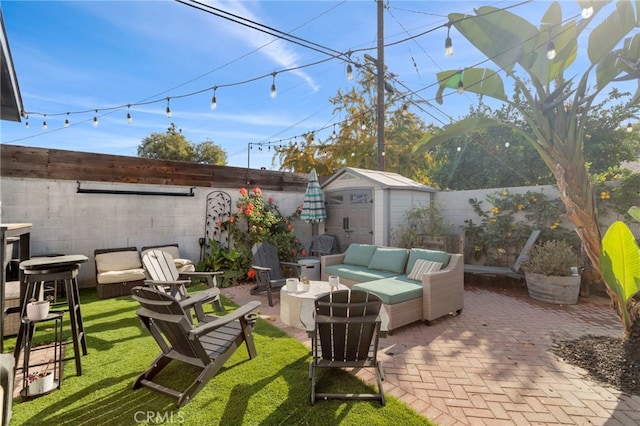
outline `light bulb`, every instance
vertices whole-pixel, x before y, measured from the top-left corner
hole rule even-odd
[[[364,120],[362,120],[361,126],[361,130],[364,130],[362,131],[366,130],[366,124]]]
[[[93,121],[93,126],[96,127],[97,127],[99,123],[98,120],[97,116],[94,116]]]
[[[583,19],[587,19],[591,17],[593,14],[593,7],[589,6],[591,7],[583,8],[582,11],[581,15]]]
[[[510,145],[510,143],[509,142],[505,142],[504,146],[506,147],[504,148],[508,148]]]
[[[461,147],[457,147],[457,152],[460,152],[461,151]]]
[[[347,74],[347,79],[350,81],[354,80],[353,79],[353,70],[351,64],[347,64],[347,70],[346,68]]]
[[[48,127],[47,122],[45,121],[43,121],[42,128],[44,130],[46,130]]]
[[[25,127],[27,130],[30,126],[28,121],[26,121],[25,123]]]
[[[130,113],[131,112],[127,112],[127,117],[126,115],[127,123],[130,124],[132,123],[132,117]]]
[[[631,133],[633,131],[633,127],[631,123],[629,122],[626,128],[626,132],[629,133]]]
[[[464,92],[464,84],[462,80],[460,80],[458,84],[457,90],[458,94],[463,94]]]
[[[449,57],[453,55],[453,52],[452,41],[450,37],[447,37],[445,41],[445,56]]]
[[[549,42],[547,46],[547,59],[552,60],[556,57],[556,53],[555,46],[553,42]]]
[[[214,94],[211,101],[210,108],[211,110],[215,110],[217,107],[217,100],[215,94]]]
[[[270,94],[271,98],[275,98],[277,95],[276,87],[275,83],[272,83],[271,88],[271,92]]]
[[[385,156],[386,154],[386,153],[384,150],[381,154],[381,156]]]
[[[69,120],[67,119],[65,119],[64,123],[64,127],[67,128],[69,127]]]

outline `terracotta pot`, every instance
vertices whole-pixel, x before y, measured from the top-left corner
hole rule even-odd
[[[557,304],[575,304],[578,300],[580,289],[581,278],[579,275],[565,276],[551,276],[533,273],[529,272],[525,272],[525,277],[529,294],[533,299],[545,302]]]

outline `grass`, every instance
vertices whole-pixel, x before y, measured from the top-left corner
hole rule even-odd
[[[319,401],[312,407],[309,402],[310,390],[307,367],[311,358],[309,349],[300,342],[262,319],[258,320],[254,332],[258,356],[250,361],[245,347],[239,348],[222,369],[191,402],[177,411],[174,399],[146,388],[131,390],[136,377],[147,368],[159,353],[156,343],[141,326],[135,312],[138,306],[129,296],[99,301],[94,290],[81,290],[82,309],[89,353],[82,358],[83,375],[78,377],[72,360],[65,363],[62,387],[48,395],[27,401],[14,399],[12,425],[122,425],[145,424],[220,425],[387,425],[393,423],[407,425],[432,425],[429,421],[398,400],[387,395],[387,405],[382,408],[378,402],[362,401]],[[328,371],[319,376],[323,391],[371,392],[371,388],[350,374],[342,371]],[[197,373],[196,369],[175,362],[158,376],[158,380],[187,385]],[[7,339],[5,351],[10,351],[15,344],[15,339]],[[39,339],[47,339],[47,333],[37,332]],[[69,334],[68,315],[63,329]],[[225,308],[234,309],[233,305],[225,299]]]

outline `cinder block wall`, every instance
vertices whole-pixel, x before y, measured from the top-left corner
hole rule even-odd
[[[178,243],[183,257],[198,261],[200,257],[199,239],[205,236],[205,215],[207,194],[219,190],[227,192],[232,198],[232,213],[237,210],[235,206],[240,195],[239,188],[195,188],[193,197],[117,194],[97,194],[77,193],[77,183],[73,181],[3,177],[0,186],[1,213],[0,218],[2,223],[32,223],[31,240],[31,255],[46,254],[83,254],[89,257],[89,262],[82,265],[79,280],[81,287],[95,286],[95,264],[93,256],[94,249],[136,246],[139,250],[142,246],[171,243]],[[190,187],[96,182],[82,182],[82,187],[97,187],[101,189],[186,193],[190,192]],[[290,216],[303,201],[303,191],[283,192],[264,190],[264,198],[273,197],[283,215]],[[299,220],[294,223],[298,238],[308,247],[311,237],[311,225]]]

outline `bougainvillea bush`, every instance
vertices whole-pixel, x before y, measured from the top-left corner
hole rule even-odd
[[[237,211],[231,215],[228,222],[218,224],[228,228],[235,248],[240,251],[250,254],[252,245],[261,242],[270,242],[278,248],[279,257],[281,261],[293,261],[302,256],[306,255],[299,241],[295,235],[291,217],[283,217],[272,196],[265,200],[260,188],[256,187],[250,190],[244,188],[240,189],[240,197],[236,204]]]

